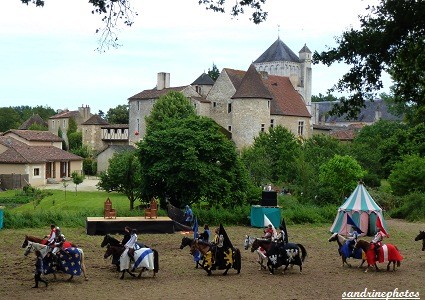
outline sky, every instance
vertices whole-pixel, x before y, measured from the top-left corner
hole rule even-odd
[[[103,25],[100,17],[91,13],[92,9],[87,0],[46,0],[43,8],[23,4],[18,0],[2,0],[2,16],[0,20],[0,107],[17,106],[46,106],[56,109],[77,110],[81,105],[90,106],[92,114],[102,110],[105,114],[111,108],[128,103],[128,98],[146,89],[155,88],[157,73],[162,72],[170,73],[170,86],[180,86],[190,84],[215,64],[220,71],[224,68],[246,70],[278,37],[296,53],[306,44],[312,52],[323,51],[335,46],[335,38],[350,27],[359,28],[358,15],[364,15],[366,6],[377,1],[352,0],[348,1],[332,0],[317,1],[305,0],[292,1],[284,0],[268,0],[264,8],[269,14],[266,22],[256,25],[251,22],[248,14],[233,18],[227,12],[223,14],[208,11],[195,0],[130,0],[134,9],[138,14],[131,28],[120,24],[117,33],[121,47],[108,49],[104,52],[97,52],[99,35],[94,31]],[[313,65],[312,95],[324,94],[349,69],[346,65],[339,64],[331,66]],[[384,91],[388,90],[390,81],[387,77],[384,81]],[[228,0],[229,5],[235,2]]]

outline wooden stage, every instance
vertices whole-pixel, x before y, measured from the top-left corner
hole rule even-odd
[[[138,233],[175,233],[174,221],[168,217],[158,217],[157,219],[153,218],[153,219],[148,218],[142,217],[120,217],[114,218],[92,217],[87,217],[86,222],[86,233],[89,235],[94,235],[117,234],[115,233],[123,234],[125,226],[136,229]]]

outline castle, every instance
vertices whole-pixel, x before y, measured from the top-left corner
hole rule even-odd
[[[224,68],[215,82],[208,75],[204,73],[190,85],[177,87],[170,87],[170,74],[161,72],[157,76],[157,83],[155,88],[145,90],[129,98],[129,144],[134,144],[141,140],[146,133],[145,117],[150,114],[155,103],[160,97],[171,91],[177,91],[183,93],[194,105],[196,114],[209,117],[216,121],[230,136],[239,150],[252,144],[261,131],[266,131],[271,127],[279,125],[285,127],[295,135],[302,138],[309,138],[312,134],[311,111],[311,89],[312,83],[311,52],[305,44],[297,56],[291,49],[278,38],[266,51],[251,64],[247,71]]]

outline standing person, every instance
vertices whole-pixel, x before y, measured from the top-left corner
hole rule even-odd
[[[36,257],[35,268],[35,273],[34,277],[35,281],[35,286],[31,287],[34,288],[38,288],[38,286],[39,282],[43,282],[47,288],[48,284],[49,283],[41,278],[41,276],[42,272],[43,274],[43,259],[41,254],[39,250],[36,250],[35,253]]]
[[[184,217],[185,215],[185,222],[187,226],[191,226],[193,221],[193,212],[191,208],[190,209],[189,205],[186,205],[185,210]]]

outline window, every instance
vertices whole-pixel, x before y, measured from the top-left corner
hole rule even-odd
[[[228,127],[228,131],[231,132],[232,130],[232,126],[230,124]]]
[[[265,124],[261,124],[261,132],[264,132],[265,130]]]
[[[200,94],[201,94],[201,86],[196,86],[196,92]]]
[[[33,171],[33,175],[36,176],[40,176],[40,169],[38,168],[34,168]]]
[[[270,108],[270,101],[266,102],[268,103],[268,108]]]
[[[137,110],[140,110],[140,101],[137,101]]]
[[[232,111],[232,104],[230,103],[228,103],[228,113],[231,113]]]
[[[63,122],[63,128],[66,128],[66,119],[64,119]]]
[[[299,121],[298,124],[298,134],[299,136],[303,136],[304,122],[305,121]]]
[[[271,119],[270,122],[270,127],[273,128],[274,128],[274,119]]]
[[[217,107],[217,102],[213,102],[213,106],[214,108]]]
[[[54,130],[55,126],[55,121],[53,119],[52,123],[52,127]]]

